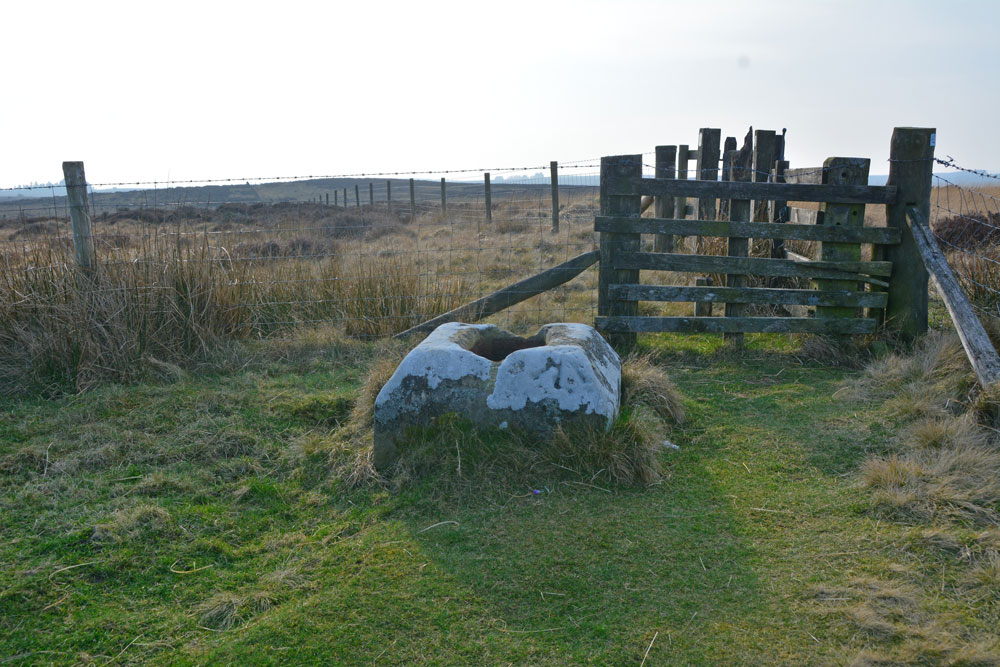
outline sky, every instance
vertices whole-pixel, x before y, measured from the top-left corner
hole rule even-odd
[[[532,166],[651,151],[659,144],[697,144],[698,127],[721,127],[724,134],[742,138],[748,127],[788,131],[786,157],[793,167],[812,167],[833,155],[871,157],[873,174],[884,173],[893,126],[937,127],[937,157],[952,156],[963,167],[1000,170],[1000,78],[998,74],[1000,2],[967,0],[897,2],[873,0],[633,1],[376,2],[133,1],[34,2],[4,4],[0,62],[5,63],[0,108],[0,187],[60,180],[62,160],[84,160],[90,183],[272,177]]]

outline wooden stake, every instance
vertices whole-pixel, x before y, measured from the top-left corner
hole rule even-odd
[[[87,186],[83,162],[63,162],[63,169],[70,212],[75,257],[77,265],[87,273],[93,272],[95,259],[94,242],[87,199]]]

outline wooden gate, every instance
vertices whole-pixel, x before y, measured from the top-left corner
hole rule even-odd
[[[900,228],[864,226],[865,204],[896,204],[897,187],[867,185],[870,160],[859,158],[829,158],[810,180],[800,175],[799,182],[783,182],[787,163],[773,160],[761,180],[759,167],[753,163],[749,137],[742,150],[727,150],[723,173],[730,181],[677,179],[657,168],[657,178],[643,178],[641,155],[604,157],[601,164],[601,215],[595,219],[595,230],[600,233],[600,264],[597,327],[618,343],[631,344],[637,332],[715,332],[740,342],[744,333],[761,332],[844,334],[873,334],[884,317],[893,269],[887,248],[901,243]],[[638,305],[641,301],[713,303],[725,304],[724,316],[641,316]],[[640,271],[725,275],[723,286],[642,284]],[[726,255],[684,254],[674,250],[673,237],[721,237],[726,239]],[[814,316],[745,316],[747,304],[769,304],[782,307],[815,306]],[[815,225],[786,222],[787,202],[820,202]],[[795,239],[819,242],[818,257],[809,258],[784,251],[783,241]],[[656,197],[656,214],[675,213],[670,217],[640,218],[642,195]],[[750,257],[750,239],[771,239],[771,257]],[[814,288],[782,288],[774,284],[788,278],[810,278]],[[684,219],[687,198],[698,198],[698,219]],[[652,252],[642,250],[643,235],[656,235]],[[766,277],[765,286],[747,286],[748,276]],[[872,244],[871,259],[862,261],[862,244]]]

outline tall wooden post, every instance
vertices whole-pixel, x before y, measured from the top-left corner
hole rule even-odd
[[[345,186],[345,188],[343,188],[343,205],[345,209],[348,208],[348,190]]]
[[[751,129],[745,137],[743,148],[731,154],[730,177],[733,182],[747,182],[751,181],[753,153],[753,133]],[[749,221],[751,214],[751,200],[731,200],[729,205],[731,221]],[[728,242],[728,257],[747,257],[749,253],[749,238],[729,237]],[[726,274],[726,287],[744,287],[746,282],[746,276],[735,274]],[[725,317],[737,317],[742,316],[745,304],[727,303],[725,307]],[[728,343],[741,347],[743,344],[743,333],[727,333],[723,336]]]
[[[714,181],[719,180],[719,167],[721,130],[717,128],[700,128],[699,133],[699,145],[696,164],[697,173],[696,179]],[[699,198],[697,219],[706,220],[716,220],[716,202],[714,198]]]
[[[774,164],[776,160],[776,133],[772,130],[756,130],[755,135],[753,160],[753,182],[766,183],[769,179]],[[759,222],[768,222],[768,201],[763,201],[754,201],[752,221]]]
[[[391,217],[392,209],[391,183],[391,181],[387,180],[386,183],[387,210],[387,212]]]
[[[782,224],[788,222],[788,210],[787,201],[774,200],[771,212],[771,222]],[[772,179],[775,183],[785,183],[785,172],[789,166],[789,161],[779,159],[775,163]],[[772,239],[771,257],[777,259],[785,259],[785,239]],[[776,282],[776,278],[772,278],[772,283]]]
[[[337,207],[339,206],[339,190],[335,190],[334,193],[334,206]]]
[[[87,187],[84,166],[84,162],[63,162],[63,170],[70,212],[75,257],[77,265],[87,273],[91,273],[94,269],[95,256],[91,220],[87,199]]]
[[[360,208],[360,195],[359,184],[355,184],[355,189],[356,207]]]
[[[722,155],[722,171],[720,180],[724,182],[730,181],[731,165],[731,154],[736,152],[737,142],[735,137],[726,137],[724,144]],[[722,220],[729,220],[729,199],[719,199],[718,219]]]
[[[492,223],[492,210],[491,189],[490,172],[484,172],[485,203],[486,219],[487,223]]]
[[[679,145],[677,151],[677,165],[676,178],[683,181],[688,180],[689,145]],[[678,219],[682,219],[686,218],[687,198],[678,196],[675,200],[675,210],[674,217]]]
[[[329,206],[329,192],[325,193],[325,202],[326,206]]]
[[[611,300],[608,287],[613,284],[639,284],[639,271],[614,269],[615,256],[623,252],[638,252],[640,248],[640,234],[600,233],[600,257],[598,287],[598,315],[610,317],[638,315],[637,301]],[[605,216],[626,216],[639,217],[641,210],[641,195],[614,195],[610,186],[613,179],[624,177],[642,177],[642,155],[602,157],[600,175],[600,215]],[[614,345],[627,348],[633,346],[636,340],[636,333],[611,333],[607,339]]]
[[[655,179],[674,179],[677,146],[656,146],[655,151]],[[674,212],[674,197],[655,197],[654,202],[654,217],[659,218],[671,218]],[[669,253],[673,252],[674,240],[673,235],[667,234],[657,234],[654,238],[654,252]]]
[[[871,160],[864,158],[833,157],[826,160],[823,166],[822,183],[837,185],[867,185]],[[824,225],[851,228],[863,227],[864,223],[865,204],[846,204],[824,203],[821,207]],[[823,261],[861,261],[861,247],[859,243],[843,243],[821,242],[819,259]],[[816,311],[817,317],[853,318],[855,314],[855,307],[829,307],[819,306]],[[856,290],[858,286],[857,280],[829,281],[816,280],[819,290]]]
[[[889,280],[888,299],[885,315],[885,326],[897,331],[905,338],[912,338],[925,332],[928,327],[928,276],[911,231],[906,223],[906,208],[915,207],[923,214],[923,220],[930,220],[930,199],[936,130],[932,128],[918,128],[896,127],[891,140],[888,185],[897,187],[897,203],[886,206],[887,226],[900,228],[902,240],[898,245],[876,247],[876,258],[892,261],[892,274]]]
[[[413,178],[409,178],[409,187],[410,209],[410,220],[413,221],[416,215],[415,198],[415,187]]]
[[[370,204],[373,208],[374,204],[374,193],[373,184],[371,181],[369,184],[369,196]]]
[[[441,213],[443,219],[446,215],[446,184],[445,177],[442,177],[440,181],[441,195]]]
[[[550,161],[550,176],[552,208],[552,222],[551,231],[556,234],[559,230],[559,208],[558,175],[558,165],[557,161]]]

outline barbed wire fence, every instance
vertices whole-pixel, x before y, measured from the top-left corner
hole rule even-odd
[[[950,156],[945,159],[935,159],[936,164],[954,171],[950,173],[934,175],[931,209],[931,229],[966,295],[983,320],[1000,320],[1000,176],[984,170],[962,167]],[[960,183],[956,173],[964,176],[964,182]]]

